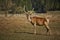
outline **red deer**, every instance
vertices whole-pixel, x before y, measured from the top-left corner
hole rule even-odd
[[[34,28],[34,32],[36,35],[36,25],[39,24],[37,25],[42,25],[43,26],[44,25],[47,30],[47,32],[51,33],[51,30],[48,25],[49,23],[49,19],[47,18],[39,17],[35,16],[31,16],[31,14],[26,14],[28,20],[32,25],[33,23]]]

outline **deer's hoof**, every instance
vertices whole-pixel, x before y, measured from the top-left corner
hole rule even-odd
[[[52,32],[50,31],[46,33],[48,34],[46,35],[52,35]]]

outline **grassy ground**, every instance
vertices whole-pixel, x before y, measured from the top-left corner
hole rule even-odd
[[[52,17],[49,25],[52,31],[52,35],[47,35],[46,32],[46,28],[43,26],[37,26],[37,34],[35,34],[37,35],[33,34],[33,30],[34,28],[27,20],[25,15],[23,14],[19,15],[21,14],[16,15],[18,14],[14,14],[13,16],[9,17],[5,17],[3,13],[3,16],[0,15],[0,40],[60,40],[60,17],[59,19],[60,15],[60,12],[47,12],[50,14],[54,15],[54,17]],[[9,13],[8,16],[10,15]]]

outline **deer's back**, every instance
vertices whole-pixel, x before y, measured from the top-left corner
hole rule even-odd
[[[33,24],[34,23],[36,22],[36,24],[43,25],[46,20],[45,18],[37,17],[32,17],[31,19]]]

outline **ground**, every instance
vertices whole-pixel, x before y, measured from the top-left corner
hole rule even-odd
[[[9,17],[5,17],[4,14],[0,14],[0,40],[60,40],[60,17],[59,19],[60,15],[60,12],[58,11],[54,11],[56,12],[48,12],[48,14],[52,14],[53,16],[50,21],[49,27],[50,27],[52,31],[52,35],[50,35],[48,34],[47,36],[46,29],[44,26],[37,26],[37,34],[35,34],[37,35],[33,34],[33,31],[34,27],[30,24],[32,23],[28,22],[27,18],[26,20],[26,15],[24,14],[14,14],[13,16]],[[8,16],[10,15],[12,14],[8,14]]]

